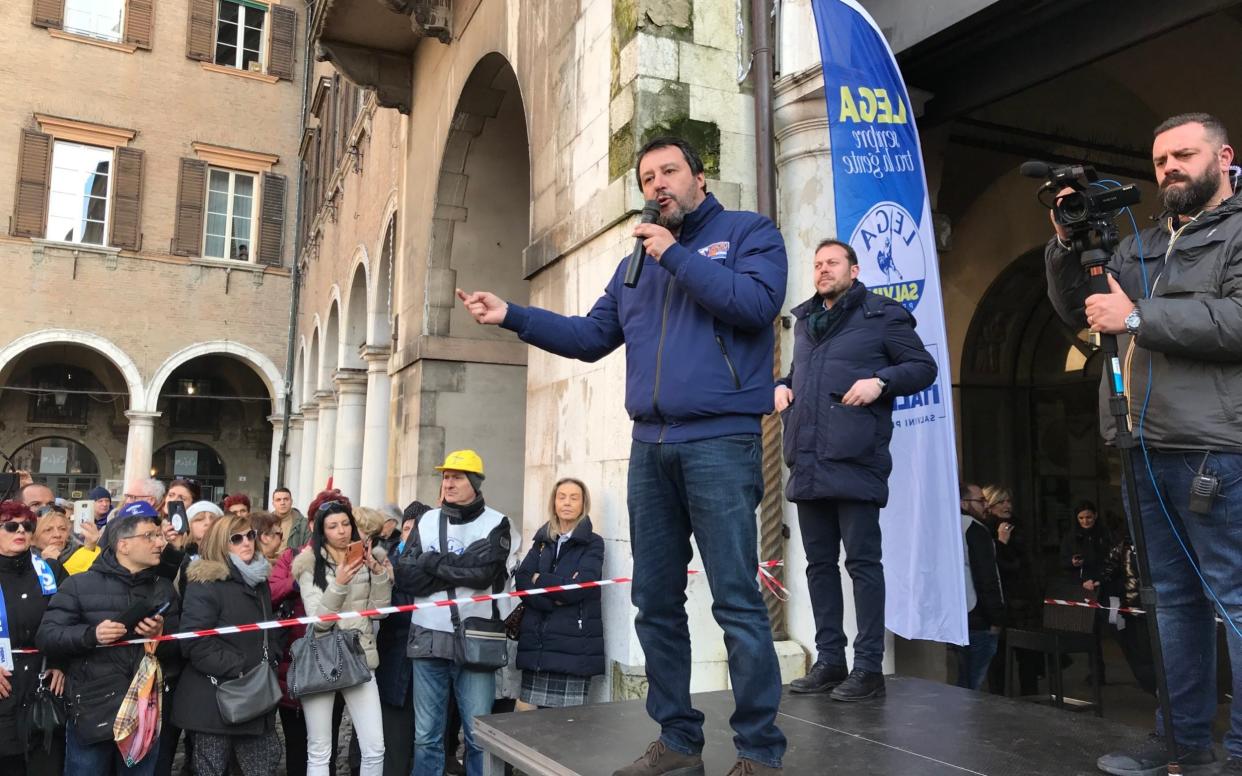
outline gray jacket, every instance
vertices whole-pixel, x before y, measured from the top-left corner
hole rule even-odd
[[[1237,193],[1221,205],[1171,233],[1168,225],[1141,230],[1142,258],[1134,234],[1122,239],[1107,268],[1136,303],[1142,320],[1137,337],[1119,335],[1119,345],[1130,404],[1131,423],[1137,430],[1140,414],[1145,445],[1158,449],[1242,451],[1242,193]],[[1054,237],[1046,251],[1049,298],[1059,316],[1071,327],[1085,328],[1084,301],[1090,291],[1077,255],[1065,250]],[[1107,387],[1101,382],[1101,430],[1107,440],[1114,438],[1114,422],[1107,408]],[[1143,266],[1151,292],[1144,294]]]

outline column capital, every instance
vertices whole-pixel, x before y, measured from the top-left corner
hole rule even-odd
[[[338,394],[360,394],[365,393],[367,381],[366,371],[355,369],[340,369],[334,374],[333,381]]]
[[[336,394],[332,391],[316,391],[314,395],[320,411],[327,410],[335,410],[337,403]]]
[[[368,363],[368,370],[374,367],[377,363],[382,365],[386,368],[388,360],[392,353],[392,348],[384,346],[365,345],[360,354],[362,359]]]
[[[301,406],[301,413],[303,421],[313,421],[317,419],[319,411],[319,406],[317,402],[303,402]]]
[[[284,418],[283,414],[277,413],[267,417],[268,422],[272,424],[274,431],[278,431],[284,426]]]
[[[299,413],[297,414],[291,414],[289,418],[289,429],[299,429],[303,427],[305,420],[304,416]]]
[[[149,412],[132,410],[128,410],[124,412],[131,425],[142,426],[153,426],[155,420],[162,416],[162,412]]]

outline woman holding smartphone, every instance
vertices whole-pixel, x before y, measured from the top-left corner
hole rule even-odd
[[[320,505],[314,517],[310,547],[294,559],[291,572],[298,583],[306,614],[315,615],[384,607],[390,604],[393,576],[392,567],[383,549],[363,545],[350,505],[339,501],[329,501]],[[356,630],[373,676],[366,683],[339,690],[349,710],[361,751],[361,776],[382,776],[385,748],[379,695],[373,672],[379,663],[372,623],[367,618],[352,618],[334,623],[316,624],[314,628],[325,631],[334,627]],[[308,738],[308,776],[327,776],[332,742],[332,719],[336,692],[325,692],[301,697]]]

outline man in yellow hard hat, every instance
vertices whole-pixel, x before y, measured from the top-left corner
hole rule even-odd
[[[437,469],[442,472],[440,508],[424,512],[410,532],[396,569],[396,593],[420,603],[483,595],[500,590],[516,562],[517,543],[512,538],[509,518],[484,503],[481,488],[485,477],[483,460],[473,449],[452,451]],[[468,618],[499,619],[498,606],[493,602],[423,609],[413,611],[407,653],[413,660],[413,693],[415,705],[415,737],[414,773],[440,773],[445,763],[443,735],[449,692],[456,697],[465,732],[467,773],[482,773],[483,751],[474,738],[474,717],[490,713],[494,698],[495,670],[463,666],[457,644],[458,624]]]

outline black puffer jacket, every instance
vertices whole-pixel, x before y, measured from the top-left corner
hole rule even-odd
[[[68,577],[50,603],[37,635],[37,647],[52,659],[63,659],[67,677],[67,697],[72,708],[109,706],[114,716],[145,652],[141,645],[96,649],[95,627],[102,622],[119,615],[139,600],[172,602],[164,614],[164,633],[175,633],[179,628],[181,605],[173,585],[155,566],[133,574],[120,564],[112,548],[102,553],[88,571]],[[156,654],[166,675],[180,667],[179,646],[176,642],[162,642],[157,649]],[[88,743],[111,739],[111,728],[93,733],[81,731],[83,740]]]
[[[517,666],[522,669],[589,677],[604,673],[605,659],[600,588],[542,594],[523,599],[525,607],[518,646]],[[602,575],[605,547],[603,539],[593,532],[590,518],[584,516],[557,554],[557,542],[549,538],[546,524],[536,533],[529,551],[515,575],[516,589],[521,590],[600,580]]]
[[[228,725],[220,716],[216,699],[216,690],[208,677],[223,681],[236,678],[263,661],[263,633],[269,634],[268,659],[273,668],[284,648],[271,630],[188,640],[180,645],[186,661],[173,702],[172,718],[174,724],[184,730],[219,735],[262,735],[274,732],[275,710],[252,721],[238,725]],[[181,622],[183,631],[259,622],[270,619],[272,610],[269,587],[266,581],[254,588],[246,585],[237,569],[230,564],[201,558],[191,563],[186,574],[185,612]]]
[[[51,596],[44,595],[31,560],[31,555],[28,551],[14,557],[0,555],[0,590],[3,594],[11,648],[18,649],[35,647],[37,632]],[[12,691],[8,697],[0,700],[0,757],[23,754],[24,742],[18,740],[17,715],[19,709],[33,699],[43,659],[39,654],[17,654],[13,656],[14,668],[10,680]],[[56,560],[47,560],[59,586],[68,575]],[[49,667],[58,667],[54,660]]]

